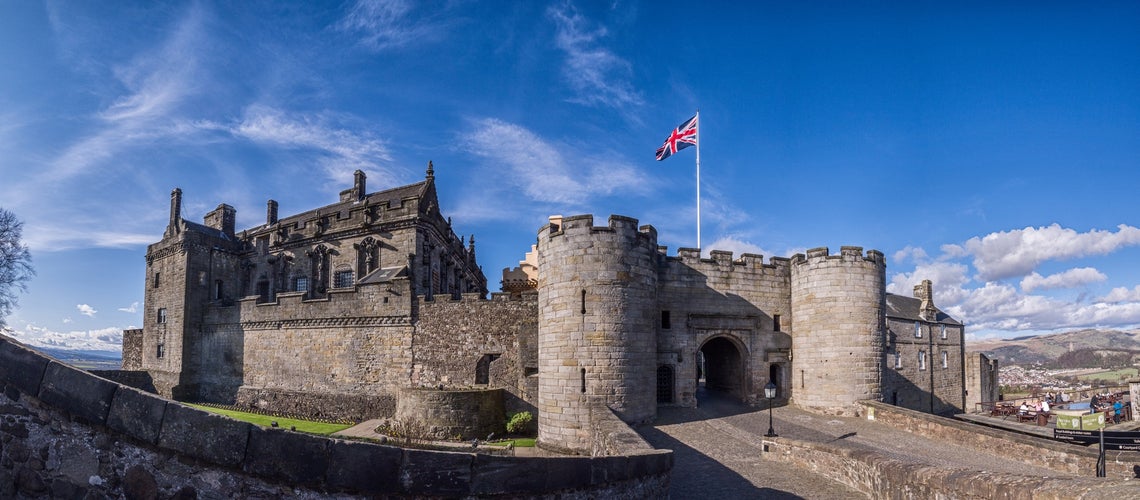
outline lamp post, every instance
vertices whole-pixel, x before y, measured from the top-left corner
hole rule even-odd
[[[775,384],[771,381],[764,386],[764,393],[769,402],[770,417],[769,422],[769,428],[764,437],[778,437],[773,428],[772,409],[776,395],[777,388]]]

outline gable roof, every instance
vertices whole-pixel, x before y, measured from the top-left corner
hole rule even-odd
[[[928,321],[920,317],[921,299],[888,293],[886,295],[886,316],[892,318],[914,321]],[[936,322],[939,323],[953,325],[959,325],[963,324],[936,307],[938,312]]]

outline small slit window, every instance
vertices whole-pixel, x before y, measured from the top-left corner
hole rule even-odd
[[[580,313],[584,315],[585,313],[586,315],[586,292],[587,291],[583,290],[581,292],[581,296]]]
[[[167,312],[166,308],[159,308],[157,312],[156,318],[156,322],[160,324],[165,324],[167,321]]]
[[[774,314],[773,317],[773,331],[778,332],[782,331],[781,330],[781,319],[779,314]]]
[[[671,327],[670,311],[666,310],[661,310],[661,329],[670,329]]]
[[[586,370],[585,368],[581,368],[580,372],[581,382],[581,393],[586,393]]]
[[[941,351],[941,364],[943,369],[947,369],[948,367],[948,352],[946,351]]]
[[[157,288],[156,289],[160,287],[160,278],[161,274],[160,272],[156,272],[154,273],[153,284],[153,288]]]

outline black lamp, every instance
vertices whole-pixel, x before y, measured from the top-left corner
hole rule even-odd
[[[778,437],[773,428],[772,409],[776,395],[777,386],[771,381],[764,386],[764,393],[769,402],[770,417],[769,422],[769,428],[764,437]]]

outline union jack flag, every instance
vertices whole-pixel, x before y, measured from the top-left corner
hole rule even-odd
[[[672,132],[663,145],[656,152],[656,160],[659,161],[663,160],[680,150],[697,144],[698,136],[698,118],[695,114],[695,116],[687,120],[675,129]]]

